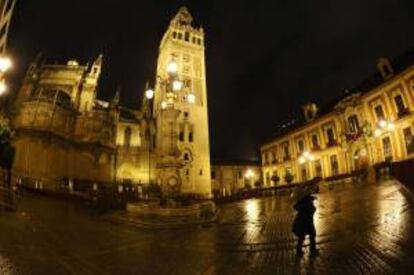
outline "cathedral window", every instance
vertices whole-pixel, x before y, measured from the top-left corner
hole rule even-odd
[[[184,140],[184,131],[180,131],[179,135],[179,139],[182,143]]]
[[[201,39],[199,38],[197,38],[197,44],[200,45],[201,45]]]
[[[196,37],[193,36],[192,39],[192,43],[195,44],[196,44]]]
[[[185,35],[184,40],[187,42],[191,41],[190,40],[190,36],[189,32],[185,32]]]
[[[177,32],[174,31],[172,35],[175,40],[177,36]]]
[[[181,40],[182,38],[182,33],[180,31],[178,34],[178,39]]]
[[[189,154],[187,153],[185,153],[183,159],[186,161],[190,160],[189,159]]]
[[[189,142],[193,142],[193,134],[194,133],[190,132],[188,137],[189,141]]]
[[[203,171],[204,170],[200,169],[199,174],[201,177],[203,175]]]

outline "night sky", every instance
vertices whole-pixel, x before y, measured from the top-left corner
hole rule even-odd
[[[64,62],[68,59],[74,58],[84,63],[103,52],[105,57],[98,98],[109,99],[119,84],[122,88],[121,103],[129,107],[139,107],[146,80],[154,80],[158,46],[171,18],[182,4],[186,4],[195,19],[197,25],[202,25],[206,32],[207,80],[208,89],[211,150],[213,159],[249,159],[257,156],[259,144],[274,133],[280,124],[298,114],[303,103],[313,101],[323,105],[374,72],[377,58],[381,56],[395,57],[414,45],[414,0],[369,0],[291,1],[287,0],[251,1],[204,0],[190,1],[156,0],[152,1],[136,0],[74,0],[68,1],[46,0],[17,0],[9,37],[9,49],[15,61],[15,69],[10,77],[15,93],[30,62],[40,51],[49,62]]]

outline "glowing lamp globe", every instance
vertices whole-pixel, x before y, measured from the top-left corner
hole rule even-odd
[[[254,176],[254,172],[253,171],[249,169],[246,173],[245,176],[245,177],[249,179],[253,177]]]
[[[387,122],[385,120],[381,120],[379,121],[379,125],[381,128],[385,128],[387,126]]]
[[[173,60],[172,60],[168,63],[167,68],[167,72],[173,74],[177,73],[178,71],[178,64]]]
[[[4,57],[0,57],[0,71],[4,73],[5,72],[11,68],[12,67],[12,63],[10,59],[11,58],[6,57],[2,56]]]
[[[195,102],[195,98],[196,99],[194,94],[192,93],[191,93],[187,95],[187,101],[192,104],[196,103]]]
[[[145,91],[145,94],[146,98],[150,100],[151,99],[154,97],[154,91],[151,89],[149,89]]]
[[[182,89],[183,85],[183,83],[182,82],[178,80],[174,80],[172,84],[172,87],[174,91],[180,91]]]
[[[390,122],[389,124],[388,122],[387,129],[389,131],[391,131],[395,129],[395,127],[394,123]]]

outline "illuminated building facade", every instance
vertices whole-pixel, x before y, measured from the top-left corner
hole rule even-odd
[[[211,169],[212,189],[217,195],[224,196],[230,196],[239,192],[244,189],[251,188],[253,189],[257,187],[257,183],[262,183],[261,165],[257,162],[236,161],[230,162],[226,162],[213,162]]]
[[[76,60],[71,60],[65,65],[40,65],[39,59],[31,65],[15,102],[13,118],[13,125],[16,130],[15,143],[16,147],[15,174],[17,178],[31,178],[45,183],[49,182],[59,186],[63,179],[76,185],[76,181],[91,182],[141,184],[156,183],[162,185],[166,182],[173,185],[179,184],[181,193],[191,193],[206,197],[211,197],[210,163],[206,83],[203,30],[192,27],[192,18],[186,8],[181,8],[161,40],[155,86],[150,98],[147,92],[140,110],[132,110],[119,105],[120,90],[111,101],[97,100],[98,85],[103,59],[102,54],[90,65],[80,65]],[[176,116],[170,124],[167,110],[173,103]],[[166,152],[176,145],[177,149],[172,155],[166,156]],[[173,76],[175,81],[168,81]],[[168,94],[170,88],[173,93]]]
[[[293,175],[293,182],[303,182],[314,177],[329,177],[337,175],[350,173],[386,161],[399,161],[414,157],[414,50],[403,55],[391,62],[387,58],[382,58],[377,62],[378,73],[360,84],[352,91],[348,91],[338,100],[331,105],[319,110],[315,104],[311,103],[303,106],[303,119],[283,125],[279,134],[271,141],[261,146],[262,162],[262,167],[265,186],[275,186],[272,178],[276,176],[280,178],[279,184],[286,184],[285,175],[289,174]]]

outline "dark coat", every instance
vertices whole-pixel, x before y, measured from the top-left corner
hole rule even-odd
[[[307,194],[307,196],[298,201],[294,206],[294,208],[297,212],[297,214],[294,221],[292,230],[298,237],[312,234],[315,234],[315,228],[313,220],[314,212],[315,214],[316,209],[313,202],[316,199],[312,196]]]

